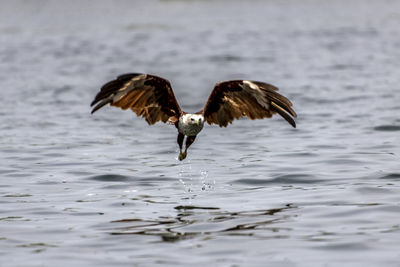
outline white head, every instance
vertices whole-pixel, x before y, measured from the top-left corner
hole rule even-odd
[[[186,124],[193,125],[197,125],[202,126],[204,123],[204,117],[202,115],[198,114],[186,114],[182,116],[183,123]]]

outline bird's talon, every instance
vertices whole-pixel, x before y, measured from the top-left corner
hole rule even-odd
[[[187,154],[187,152],[182,152],[184,153],[180,153],[178,159],[181,161],[186,158]]]

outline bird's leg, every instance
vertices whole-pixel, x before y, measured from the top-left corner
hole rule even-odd
[[[185,137],[184,134],[180,133],[178,133],[177,142],[178,144],[180,149],[179,160],[183,160],[186,156],[185,154],[185,157],[183,157],[182,150],[184,138]]]
[[[196,137],[197,136],[189,136],[186,138],[185,151],[182,153],[181,151],[179,158],[181,160],[185,159],[187,155],[187,151],[190,146],[194,141]]]
[[[185,153],[190,146],[195,140],[196,136],[188,136],[186,140],[186,144],[185,151]]]

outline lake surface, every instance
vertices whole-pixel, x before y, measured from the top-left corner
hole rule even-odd
[[[400,266],[400,1],[291,0],[251,1],[39,1],[2,1],[0,13],[0,134],[0,266],[6,266]],[[182,108],[189,113],[200,110],[216,82],[231,79],[252,79],[272,83],[280,88],[280,92],[291,99],[298,116],[296,130],[278,116],[267,120],[238,120],[227,128],[207,125],[189,150],[187,161],[179,162],[175,127],[161,124],[149,126],[132,112],[106,107],[91,116],[89,104],[102,85],[123,72],[152,73],[169,79]]]

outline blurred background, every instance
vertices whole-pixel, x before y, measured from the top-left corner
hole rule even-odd
[[[71,264],[105,266],[115,265],[144,266],[148,264],[242,266],[258,265],[285,266],[398,266],[400,255],[398,251],[400,198],[400,135],[400,2],[393,0],[286,0],[244,1],[202,0],[92,1],[0,0],[0,176],[0,266],[43,266]],[[130,72],[150,73],[169,79],[183,110],[193,113],[201,109],[216,82],[231,79],[261,80],[275,85],[291,100],[298,115],[296,130],[277,116],[267,120],[238,120],[226,129],[207,125],[191,148],[186,162],[177,161],[176,129],[160,124],[149,126],[131,112],[107,107],[91,116],[89,104],[103,84],[121,74]]]

